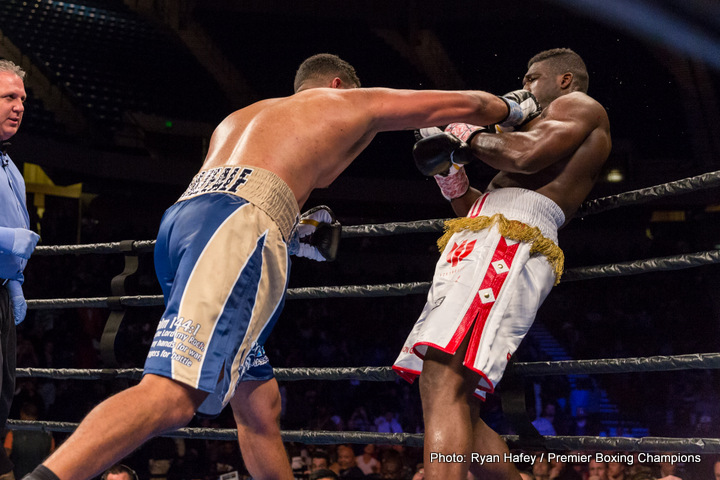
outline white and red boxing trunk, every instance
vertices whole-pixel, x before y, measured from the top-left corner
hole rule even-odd
[[[464,360],[464,365],[481,375],[475,394],[484,399],[486,392],[493,392],[509,361],[532,324],[538,309],[562,273],[563,255],[557,244],[557,229],[566,221],[563,212],[552,200],[533,191],[517,188],[502,188],[482,195],[473,205],[467,217],[450,220],[446,223],[447,234],[438,242],[443,248],[424,309],[406,341],[393,367],[403,378],[411,382],[420,375],[424,356],[429,346],[454,355],[462,341],[470,334],[470,341]]]

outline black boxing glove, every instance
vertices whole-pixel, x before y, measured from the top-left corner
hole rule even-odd
[[[332,261],[336,259],[341,232],[341,226],[328,206],[318,206],[312,208],[301,215],[289,247],[290,254],[301,257],[309,258],[318,261]]]
[[[465,142],[450,134],[446,133],[439,133],[422,139],[414,144],[413,151],[413,156],[418,169],[424,176],[447,175],[451,167],[458,168],[473,161],[475,158],[472,153],[470,146]]]

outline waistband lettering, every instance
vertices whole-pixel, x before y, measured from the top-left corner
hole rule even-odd
[[[227,188],[228,191],[235,193],[240,185],[246,184],[248,177],[252,174],[253,170],[249,168],[243,168],[243,169],[237,177],[238,177],[233,185]],[[233,178],[228,178],[227,185],[233,182]]]
[[[195,176],[186,190],[181,196],[179,200],[206,193],[216,192],[237,193],[238,188],[247,182],[250,176],[253,172],[253,168],[229,167],[221,167],[200,172]]]

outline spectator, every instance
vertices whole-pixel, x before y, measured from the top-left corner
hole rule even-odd
[[[391,411],[386,411],[386,413],[382,416],[377,417],[374,422],[378,432],[387,433],[403,433],[403,428],[397,420],[396,414]]]
[[[145,454],[143,462],[146,471],[139,469],[143,478],[148,478],[151,480],[168,480],[175,479],[179,473],[177,469],[177,461],[179,457],[176,444],[171,438],[165,437],[156,437],[149,442],[143,452]]]
[[[657,475],[660,480],[681,480],[677,465],[675,463],[663,461],[658,463],[659,469],[659,474]]]
[[[536,480],[550,480],[550,475],[551,465],[546,457],[543,457],[535,462],[532,467],[532,474]]]
[[[550,460],[550,480],[582,480],[583,476],[577,471],[573,468],[568,468],[568,464],[564,462],[559,461],[556,459]]]
[[[578,407],[575,414],[574,421],[570,430],[570,434],[577,436],[583,436],[592,435],[588,422],[587,414],[584,407]]]
[[[629,477],[629,480],[657,480],[657,478],[648,470],[644,470],[633,474],[633,475]]]
[[[626,464],[623,462],[619,462],[611,461],[607,463],[607,473],[609,480],[626,480],[627,476],[626,472],[627,468]]]
[[[214,445],[213,446],[212,458],[213,462],[213,474],[217,474],[219,476],[226,473],[237,472],[244,472],[244,467],[242,463],[239,447],[236,441],[224,441]]]
[[[376,454],[376,446],[373,444],[367,444],[364,448],[362,454],[357,456],[356,459],[357,466],[362,470],[365,475],[369,475],[380,471],[380,463],[375,456]]]
[[[23,378],[18,380],[15,389],[14,402],[16,402],[11,409],[11,417],[16,418],[20,415],[20,410],[23,405],[27,403],[34,403],[38,408],[38,418],[45,417],[44,405],[45,405],[44,399],[41,397],[38,391],[38,378]]]
[[[589,462],[589,468],[588,466],[589,475],[588,480],[608,480],[607,469],[607,464],[604,462],[599,462],[592,458]]]
[[[14,464],[13,471],[16,479],[20,479],[25,475],[33,471],[55,448],[55,442],[51,433],[45,431],[33,430],[21,430],[17,431],[9,431],[5,439],[4,445],[6,453]],[[36,421],[39,417],[39,410],[37,405],[31,402],[27,402],[22,404],[20,411],[20,419],[27,421]]]
[[[348,429],[354,431],[372,431],[372,424],[371,424],[365,409],[364,407],[360,406],[355,409],[347,423]]]
[[[400,451],[393,449],[388,449],[383,454],[381,458],[381,468],[379,478],[391,480],[410,480],[413,475],[412,469],[409,469],[405,464],[402,453]]]
[[[338,480],[339,478],[335,472],[331,470],[323,468],[324,469],[318,469],[309,475],[309,480]]]
[[[328,453],[323,450],[314,450],[310,456],[310,463],[308,473],[312,473],[317,470],[330,469],[330,458]]]
[[[307,478],[303,475],[306,473],[308,467],[305,460],[306,458],[303,449],[298,446],[294,444],[286,444],[285,447],[287,452],[290,459],[290,464],[293,474],[297,478]]]
[[[705,438],[711,438],[720,432],[715,426],[715,424],[711,415],[707,413],[701,414],[693,434],[694,437]]]
[[[647,463],[640,462],[638,452],[633,454],[634,459],[632,464],[628,465],[627,472],[627,477],[632,478],[637,474],[649,473],[652,474],[653,470],[651,466]]]
[[[556,409],[555,405],[551,403],[546,403],[540,416],[533,421],[532,423],[540,434],[544,436],[556,436],[556,431],[554,425],[554,421]]]
[[[589,476],[587,467],[588,467],[587,463],[577,461],[573,462],[568,470],[572,472],[574,477],[585,480]],[[570,454],[579,454],[582,452],[575,451]]]
[[[362,479],[366,476],[361,469],[356,464],[356,458],[353,449],[348,445],[340,445],[337,449],[337,461],[338,477],[342,479]]]
[[[554,460],[552,461],[548,460],[547,456],[543,456],[542,459],[538,459],[532,466],[532,471],[533,477],[537,480],[581,480],[582,478],[575,470],[566,468],[566,463]]]
[[[129,467],[125,465],[121,464],[116,464],[109,469],[102,475],[101,480],[139,480],[136,472]]]

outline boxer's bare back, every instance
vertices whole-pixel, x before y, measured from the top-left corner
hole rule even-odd
[[[293,192],[301,208],[314,188],[328,187],[371,141],[378,132],[409,129],[448,123],[452,121],[464,121],[477,124],[490,124],[502,120],[507,114],[507,105],[494,95],[479,91],[456,92],[432,90],[424,91],[399,90],[380,88],[311,88],[287,97],[263,100],[230,114],[219,126],[213,134],[203,169],[225,166],[243,165],[260,167],[273,172],[286,182]]]

